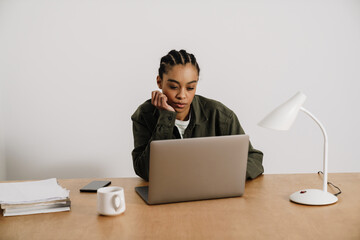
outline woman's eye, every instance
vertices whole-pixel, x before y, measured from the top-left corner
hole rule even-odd
[[[187,90],[190,91],[194,90],[194,88],[192,87],[188,87]]]
[[[177,87],[175,86],[170,86],[170,89],[177,89]]]

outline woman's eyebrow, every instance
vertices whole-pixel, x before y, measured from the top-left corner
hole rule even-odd
[[[180,82],[177,81],[173,79],[168,79],[169,82],[172,82],[180,85]],[[196,81],[198,80],[195,80],[191,81],[185,84],[190,84],[198,82]]]
[[[172,82],[180,85],[181,84],[177,81],[173,79],[168,79],[169,82]]]
[[[188,84],[196,83],[197,81],[198,80],[194,80],[187,83]]]

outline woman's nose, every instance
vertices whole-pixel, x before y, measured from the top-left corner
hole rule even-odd
[[[180,91],[177,96],[178,99],[182,99],[186,98],[186,94],[184,89],[180,90]]]

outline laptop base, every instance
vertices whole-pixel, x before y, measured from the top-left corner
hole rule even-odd
[[[143,186],[139,187],[135,187],[135,190],[142,199],[148,204],[149,204],[148,199],[148,190],[149,190],[148,186]]]

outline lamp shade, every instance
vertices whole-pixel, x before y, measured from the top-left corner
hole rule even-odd
[[[269,114],[262,120],[257,124],[260,126],[276,130],[288,130],[292,125],[295,120],[300,109],[306,99],[306,95],[305,95],[301,92],[297,92],[294,96],[284,103],[278,107]]]

